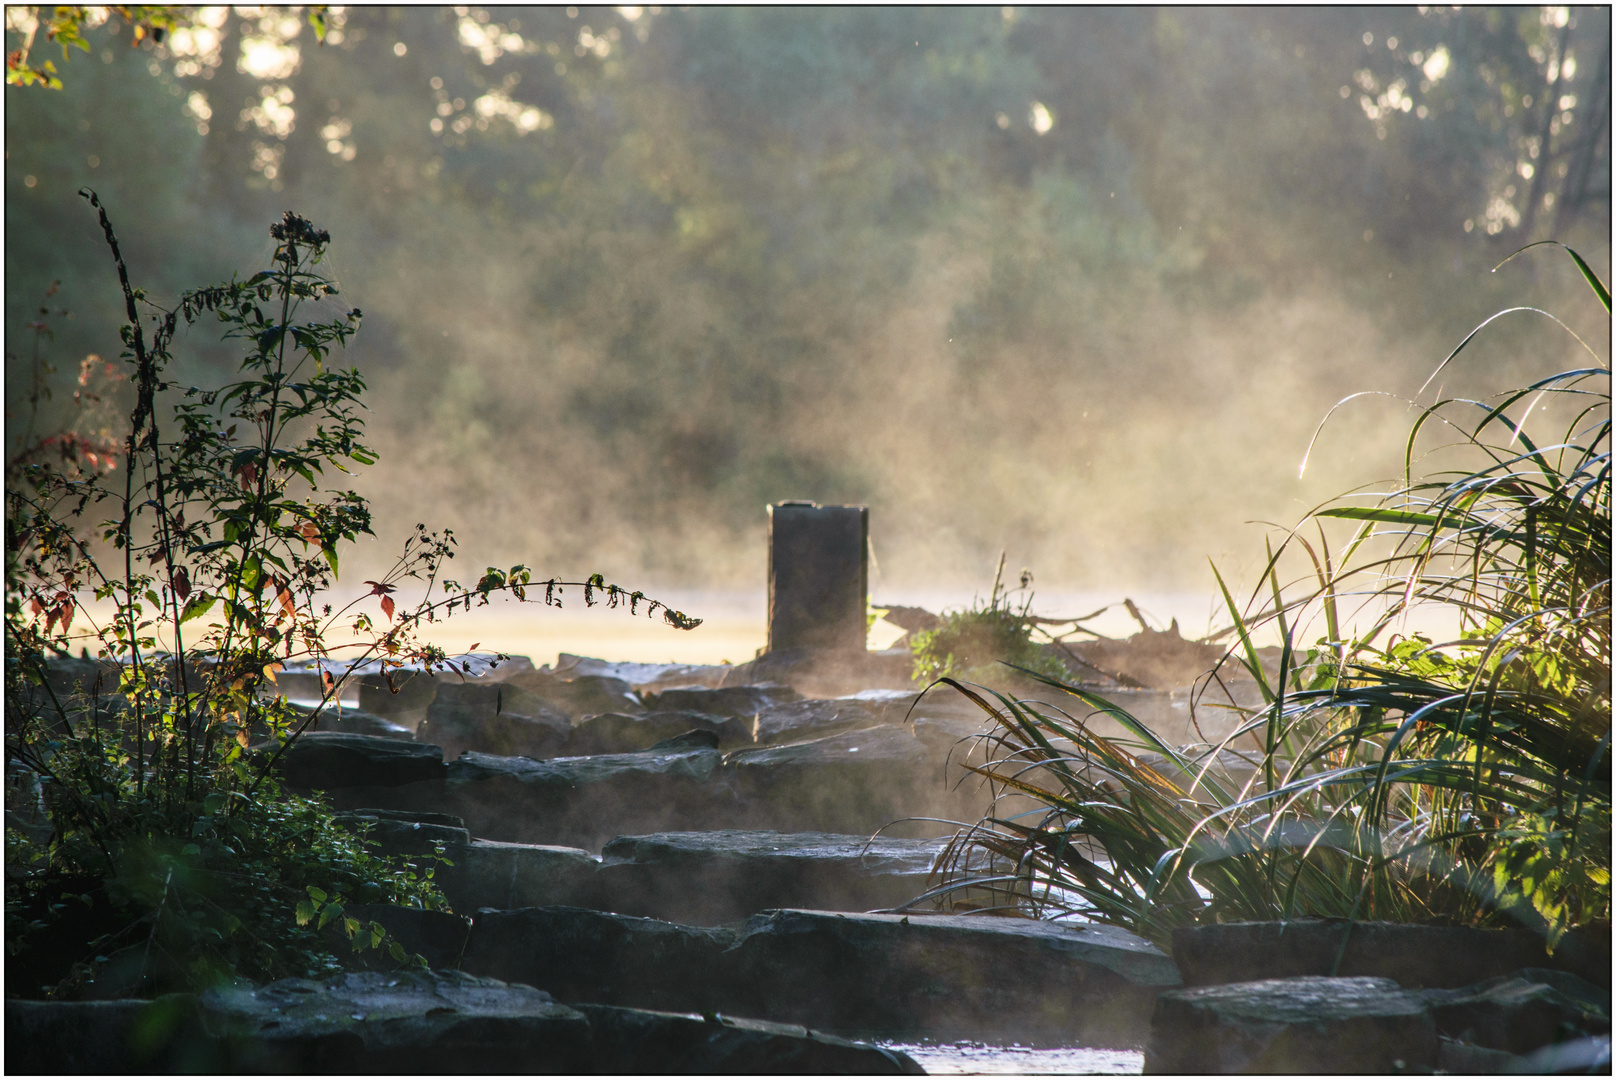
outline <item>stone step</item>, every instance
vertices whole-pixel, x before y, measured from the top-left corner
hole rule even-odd
[[[1435,1071],[1438,1054],[1438,1034],[1431,1016],[1420,996],[1385,978],[1304,976],[1166,991],[1156,1001],[1144,1066],[1145,1073],[1331,1073],[1380,1074]]]
[[[723,753],[716,732],[694,730],[639,752],[539,759],[467,752],[445,765],[439,747],[384,738],[326,732],[305,735],[284,754],[280,770],[289,786],[326,791],[337,809],[380,808],[403,812],[440,812],[462,818],[475,836],[493,840],[597,849],[617,835],[718,830],[816,831],[868,836],[910,817],[976,822],[989,807],[982,784],[948,767],[956,739],[926,727],[921,738],[904,725],[877,724],[802,741]],[[908,829],[934,835],[953,832],[951,825],[922,824]]]
[[[990,917],[857,914],[789,909],[757,914],[741,929],[694,927],[572,907],[478,911],[464,960],[466,971],[543,987],[561,1000],[664,1009],[737,1011],[841,1034],[948,1039],[981,1038],[1111,1047],[1143,1044],[1155,994],[1180,982],[1171,959],[1144,939],[1115,928]]]
[[[260,987],[232,987],[150,1001],[72,1002],[6,1001],[6,1069],[10,1074],[170,1072],[341,1073],[370,1075],[495,1073],[660,1074],[764,1073],[919,1074],[922,1070],[905,1054],[785,1025],[724,1016],[657,1012],[592,1004],[572,1008],[533,988],[454,972],[353,972],[319,982],[292,978]]]
[[[737,923],[766,908],[805,907],[858,912],[902,905],[927,890],[931,868],[948,841],[836,834],[732,830],[660,833],[615,837],[598,854],[576,847],[522,844],[474,839],[458,819],[445,815],[418,815],[367,808],[339,816],[350,829],[367,828],[370,841],[382,853],[414,857],[418,866],[431,866],[454,911],[568,905],[703,925]],[[453,865],[436,864],[427,857],[439,846]]]

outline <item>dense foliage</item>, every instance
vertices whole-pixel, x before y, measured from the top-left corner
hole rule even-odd
[[[319,800],[282,791],[273,765],[318,716],[273,693],[276,674],[295,659],[320,661],[326,706],[352,666],[375,659],[389,672],[411,661],[434,671],[456,663],[417,636],[421,624],[499,595],[553,605],[575,584],[587,603],[626,604],[687,630],[699,622],[603,580],[533,582],[527,567],[490,568],[469,588],[443,576],[455,538],[418,526],[391,570],[339,611],[326,601],[345,545],[371,533],[368,502],[341,482],[376,458],[363,441],[361,374],[332,363],[362,318],[337,303],[338,287],[322,273],[330,235],[288,211],[270,230],[275,250],[270,266],[246,278],[186,292],[172,309],[155,306],[132,284],[107,212],[98,217],[124,293],[123,365],[135,395],[126,435],[114,451],[55,457],[38,444],[8,468],[6,497],[5,690],[8,803],[6,901],[9,992],[112,995],[202,986],[222,978],[320,974],[340,964],[323,932],[331,924],[359,950],[383,948],[395,963],[409,959],[378,923],[353,918],[349,904],[382,902],[434,909],[445,906],[429,859],[419,868],[369,853]],[[182,328],[211,320],[242,354],[236,380],[212,389],[173,382],[175,340]],[[411,583],[421,588],[420,603],[399,602]]]
[[[1133,717],[1091,693],[1060,683],[1089,715],[1110,717],[1126,734],[1107,738],[1061,710],[962,689],[998,720],[984,765],[971,767],[1004,795],[994,814],[957,838],[947,860],[947,889],[961,905],[1027,907],[1052,917],[1076,912],[1164,939],[1177,924],[1313,915],[1525,925],[1542,932],[1551,949],[1570,928],[1609,921],[1611,897],[1611,547],[1609,367],[1601,363],[1557,374],[1485,402],[1445,399],[1421,408],[1408,440],[1404,478],[1365,506],[1344,498],[1313,512],[1314,541],[1295,529],[1269,559],[1265,580],[1246,612],[1228,599],[1237,642],[1224,664],[1243,669],[1261,692],[1263,705],[1241,709],[1218,671],[1203,684],[1197,708],[1234,710],[1239,719],[1215,745],[1171,747]],[[1311,585],[1283,589],[1278,570],[1285,552],[1298,548],[1314,571]],[[1435,608],[1456,627],[1448,641],[1394,629]],[[1283,641],[1277,673],[1265,668],[1253,641],[1265,629]],[[1557,439],[1540,440],[1532,417],[1548,410],[1567,424]],[[1323,522],[1357,526],[1335,553]],[[1440,428],[1458,440],[1429,449],[1420,436]],[[1609,292],[1572,253],[1608,311]],[[1324,631],[1312,647],[1298,645],[1310,628]]]

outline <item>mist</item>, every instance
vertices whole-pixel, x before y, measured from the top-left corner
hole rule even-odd
[[[369,438],[382,459],[355,483],[373,502],[379,541],[348,557],[344,581],[384,568],[417,521],[456,533],[462,574],[524,562],[540,577],[602,574],[729,625],[761,624],[767,503],[790,499],[869,505],[876,602],[963,603],[986,590],[1001,550],[1050,604],[1155,594],[1161,620],[1208,607],[1214,565],[1246,588],[1262,565],[1264,537],[1330,497],[1398,474],[1415,395],[1474,325],[1508,305],[1550,310],[1605,359],[1610,326],[1570,261],[1543,248],[1491,269],[1532,239],[1564,240],[1610,280],[1609,10],[1602,7],[1414,10],[501,8],[333,8],[324,46],[294,9],[218,9],[188,38],[134,48],[102,26],[63,68],[64,90],[7,87],[7,411],[27,413],[31,315],[51,280],[74,317],[53,324],[58,390],[43,411],[60,423],[80,356],[117,354],[117,283],[77,189],[96,187],[118,224],[133,273],[160,300],[268,260],[267,225],[290,207],[333,234],[328,270],[365,321],[345,356],[369,382]],[[1543,316],[1520,312],[1476,339],[1419,398],[1491,395],[1561,369],[1583,346]],[[188,332],[182,377],[219,381],[234,364],[204,323]]]

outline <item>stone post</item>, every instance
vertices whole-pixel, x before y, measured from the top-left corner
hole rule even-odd
[[[861,506],[822,506],[806,501],[788,501],[768,506],[770,529],[768,570],[769,598],[768,652],[798,647],[812,647],[862,651],[866,648],[868,508]]]

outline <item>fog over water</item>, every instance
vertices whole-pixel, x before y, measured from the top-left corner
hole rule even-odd
[[[617,612],[499,608],[458,618],[439,643],[529,653],[541,664],[563,650],[641,659],[746,660],[763,641],[766,503],[798,498],[871,507],[872,600],[944,608],[986,593],[999,552],[1035,573],[1036,611],[1072,615],[1129,597],[1193,637],[1224,626],[1209,559],[1245,594],[1257,583],[1269,522],[1287,528],[1321,500],[1399,471],[1411,397],[1470,329],[1503,306],[1546,307],[1607,358],[1610,326],[1564,254],[1544,248],[1488,271],[1530,239],[1563,239],[1609,280],[1609,10],[1605,8],[1237,9],[334,8],[324,46],[294,9],[205,9],[198,27],[156,48],[98,27],[64,67],[65,89],[7,88],[7,411],[27,410],[27,322],[51,280],[74,317],[54,325],[58,388],[41,423],[66,422],[79,357],[117,354],[116,282],[77,188],[93,185],[111,210],[136,279],[161,300],[268,259],[267,224],[291,207],[333,233],[329,270],[366,318],[345,358],[366,375],[377,464],[359,478],[381,540],[346,557],[343,588],[382,571],[416,521],[456,532],[460,578],[523,562],[540,578],[603,575],[709,620],[689,635]],[[1494,324],[1421,396],[1489,395],[1563,368],[1580,346],[1543,316],[1520,312]],[[178,380],[221,382],[235,363],[203,323],[183,338]],[[1333,404],[1363,390],[1325,425],[1302,476],[1309,441]],[[1114,611],[1102,632],[1131,633],[1132,620]]]

